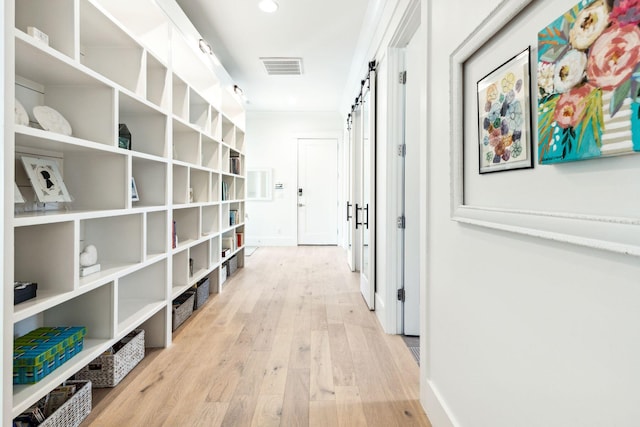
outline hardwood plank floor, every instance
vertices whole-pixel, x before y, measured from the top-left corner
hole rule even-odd
[[[94,410],[81,426],[237,426],[241,427],[300,426],[346,427],[361,426],[431,426],[419,402],[419,369],[400,337],[384,334],[373,312],[368,310],[359,292],[359,276],[348,271],[344,251],[335,247],[288,247],[284,248],[260,248],[247,258],[245,264],[225,285],[223,293],[214,296],[175,332],[173,346],[167,349],[148,349],[145,359],[115,389],[96,389],[94,395]]]

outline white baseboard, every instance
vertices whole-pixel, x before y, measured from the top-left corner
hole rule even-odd
[[[375,295],[375,313],[377,317],[379,322],[385,333],[390,334],[397,334],[398,332],[395,323],[390,325],[388,317],[388,312],[385,306],[384,301],[377,292]]]
[[[421,381],[422,386],[421,395],[422,404],[433,427],[456,427],[458,426],[437,390],[431,381],[427,380],[428,381]]]
[[[278,237],[256,236],[249,237],[245,235],[246,239],[246,246],[262,247],[273,246],[297,246],[297,242],[296,238],[288,237]]]

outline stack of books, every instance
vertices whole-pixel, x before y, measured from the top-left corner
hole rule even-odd
[[[238,175],[240,175],[240,158],[238,157],[230,157],[230,173]]]
[[[229,211],[230,215],[230,221],[229,225],[232,226],[236,225],[238,220],[238,211],[236,210],[231,210]]]
[[[223,201],[230,200],[229,197],[229,185],[227,182],[223,181],[222,182],[222,199]]]

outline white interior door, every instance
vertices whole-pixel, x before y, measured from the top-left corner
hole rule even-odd
[[[338,139],[298,139],[298,245],[336,245],[338,240]]]
[[[370,310],[375,310],[375,165],[375,71],[371,71],[363,89],[362,98],[362,114],[361,163],[362,167],[361,182],[361,203],[356,208],[356,225],[361,231],[361,265],[360,286],[361,292]]]
[[[414,36],[405,50],[405,64],[407,73],[405,97],[405,142],[406,146],[405,167],[405,182],[404,213],[405,217],[404,244],[404,287],[405,291],[404,312],[404,335],[418,336],[420,328],[419,322],[420,296],[420,244],[419,240],[420,232],[419,226],[420,220],[419,202],[421,196],[419,186],[419,167],[420,163],[419,152],[420,112],[419,85],[420,62],[419,37]]]
[[[345,209],[345,217],[347,224],[347,245],[346,249],[347,257],[347,262],[351,271],[356,271],[357,267],[356,256],[358,252],[356,248],[355,236],[356,234],[354,214],[355,206],[354,207],[355,194],[353,190],[355,179],[355,167],[354,162],[355,158],[354,153],[355,151],[354,136],[355,131],[353,127],[353,115],[350,115],[348,123],[348,137],[345,146],[345,163],[347,171],[346,174],[348,183],[347,198]]]

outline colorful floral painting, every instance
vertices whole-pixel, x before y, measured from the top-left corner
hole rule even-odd
[[[479,140],[479,169],[481,173],[532,167],[531,152],[529,96],[530,81],[529,76],[529,48],[522,52],[489,74],[478,82]]]
[[[640,0],[583,0],[538,33],[538,145],[539,163],[548,164],[624,154],[640,151],[640,29]]]

